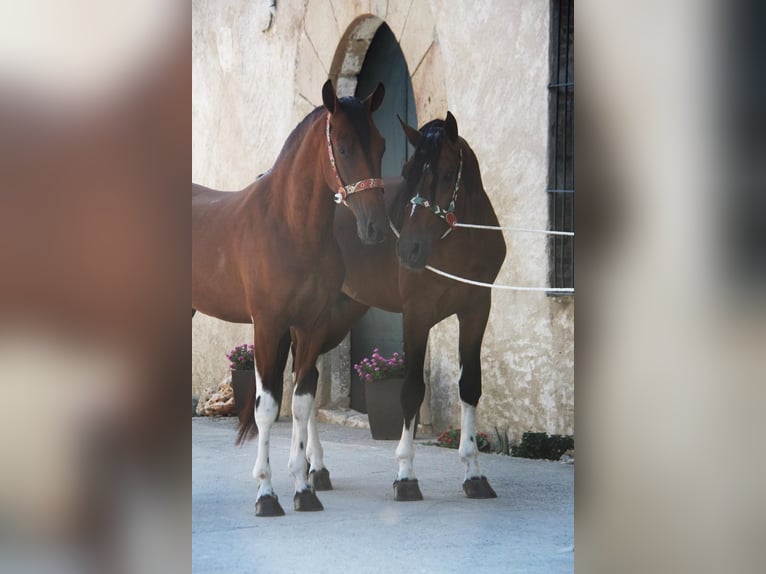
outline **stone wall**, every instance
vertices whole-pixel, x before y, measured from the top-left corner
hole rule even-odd
[[[548,115],[548,3],[532,0],[513,2],[293,0],[279,0],[274,10],[265,2],[222,1],[193,3],[193,181],[221,189],[240,189],[269,167],[295,124],[321,101],[320,89],[327,76],[337,79],[340,94],[353,93],[355,72],[362,66],[364,52],[380,22],[386,22],[397,38],[409,66],[419,123],[453,112],[462,133],[478,156],[485,185],[502,224],[534,228],[547,228],[548,209],[546,192]],[[483,349],[484,391],[477,422],[482,430],[507,429],[516,440],[525,430],[574,433],[574,299],[549,297],[544,293],[494,291],[492,311]],[[426,371],[431,385],[428,417],[436,430],[459,424],[457,321],[453,316],[432,330]],[[230,325],[197,314],[193,321],[193,392],[226,376],[225,352],[234,345],[250,340],[251,327]],[[542,286],[547,285],[547,256],[545,236],[505,232],[508,256],[497,283]],[[321,401],[342,405],[347,384],[348,346],[322,361]]]

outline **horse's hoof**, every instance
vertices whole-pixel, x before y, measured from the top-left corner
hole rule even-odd
[[[329,472],[326,468],[315,470],[311,470],[308,478],[309,484],[313,487],[314,491],[326,491],[333,490]]]
[[[402,480],[397,480],[393,483],[394,491],[394,497],[396,501],[419,501],[424,499],[419,488],[417,479],[400,479]]]
[[[294,509],[297,511],[319,511],[323,510],[323,506],[313,491],[309,489],[294,494]]]
[[[481,499],[497,498],[497,495],[488,482],[485,476],[475,477],[465,480],[463,484],[463,488],[468,498]]]
[[[279,503],[276,495],[264,495],[256,501],[256,517],[269,517],[284,516],[285,512]]]

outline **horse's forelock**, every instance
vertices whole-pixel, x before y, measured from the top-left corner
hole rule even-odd
[[[367,108],[362,100],[354,97],[343,96],[339,101],[343,113],[347,116],[351,123],[363,148],[364,153],[370,163],[372,162],[370,143],[371,131]]]
[[[422,126],[420,130],[422,136],[414,153],[411,166],[406,175],[406,179],[411,186],[416,185],[422,176],[425,164],[430,164],[434,172],[438,167],[438,162],[443,142],[444,130],[444,120],[437,119],[429,122]]]

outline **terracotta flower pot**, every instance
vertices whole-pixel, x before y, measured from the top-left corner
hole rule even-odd
[[[404,378],[395,378],[391,379],[365,381],[366,404],[372,438],[378,440],[398,440],[401,436],[404,419],[401,407],[400,398],[401,390],[404,382]],[[418,418],[416,415],[415,424],[417,429]]]

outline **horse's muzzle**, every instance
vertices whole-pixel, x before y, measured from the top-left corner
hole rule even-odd
[[[388,230],[388,228],[377,223],[373,219],[369,219],[364,225],[360,222],[357,228],[358,236],[363,243],[368,245],[381,243],[385,240]]]
[[[425,267],[430,251],[430,246],[419,241],[403,240],[400,238],[397,244],[397,254],[401,265],[410,269],[419,270]]]

